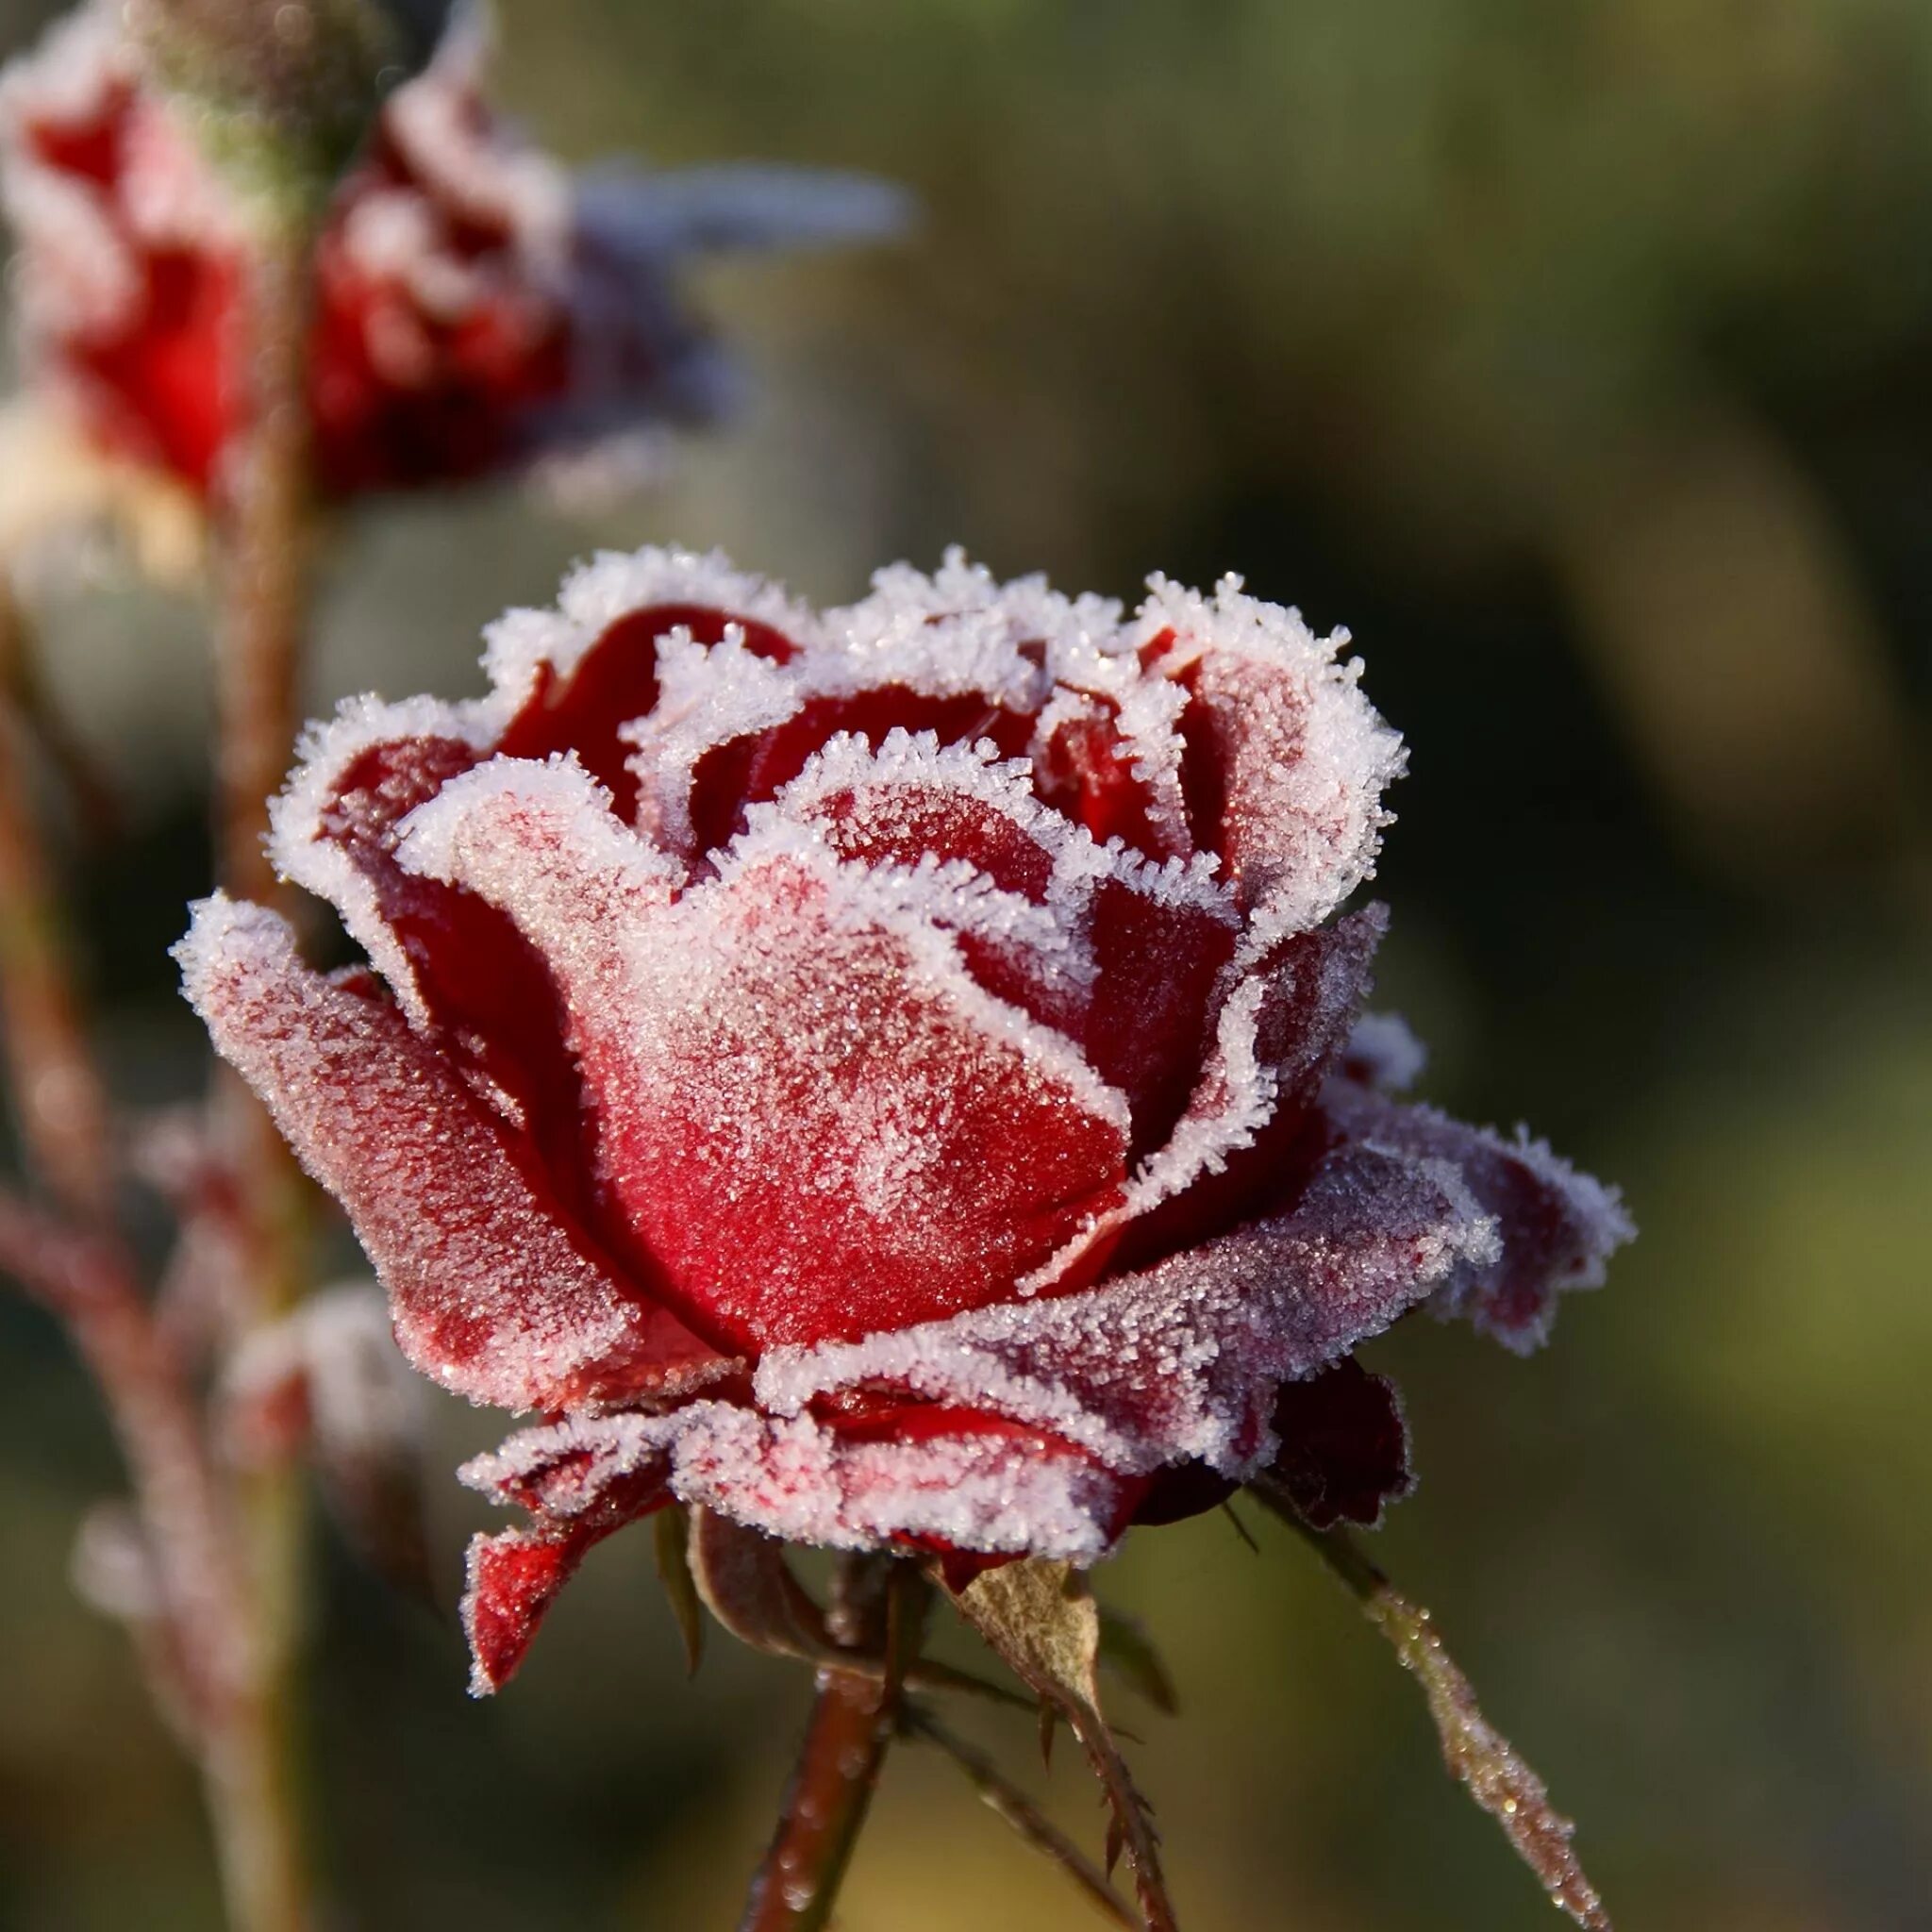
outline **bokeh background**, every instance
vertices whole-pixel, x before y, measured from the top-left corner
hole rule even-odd
[[[1406,1388],[1423,1486],[1379,1538],[1380,1556],[1436,1612],[1496,1718],[1543,1770],[1623,1926],[1674,1932],[1900,1932],[1932,1925],[1932,884],[1924,741],[1932,692],[1932,8],[1911,0],[504,0],[503,93],[558,153],[836,162],[908,181],[925,218],[897,248],[712,273],[701,295],[745,364],[744,409],[657,491],[586,520],[506,491],[374,506],[347,524],[329,571],[311,693],[475,690],[478,625],[596,545],[713,542],[820,599],[854,597],[875,563],[962,543],[995,569],[1129,596],[1150,569],[1201,583],[1225,571],[1357,639],[1373,695],[1414,747],[1377,890],[1395,908],[1381,992],[1435,1049],[1426,1091],[1460,1114],[1535,1126],[1625,1190],[1644,1234],[1533,1362],[1419,1320],[1368,1352]],[[601,1550],[508,1696],[471,1705],[453,1624],[389,1593],[325,1531],[318,1536],[314,1718],[325,1858],[342,1928],[707,1928],[730,1924],[804,1711],[801,1674],[719,1646],[690,1687],[639,1534]],[[1556,1922],[1490,1825],[1443,1777],[1414,1688],[1299,1548],[1257,1520],[1258,1555],[1212,1518],[1138,1537],[1101,1581],[1167,1648],[1184,1703],[1177,1720],[1122,1700],[1191,1932],[1512,1932]],[[120,1480],[92,1394],[51,1324],[0,1297],[0,1924],[22,1932],[214,1928],[217,1907],[194,1788],[146,1706],[122,1638],[71,1595],[68,1554],[80,1515]],[[202,1047],[162,956],[206,877],[202,615],[108,574],[42,599],[58,686],[135,802],[124,841],[74,858],[100,1014],[125,1094],[146,1104],[194,1091]],[[852,1932],[1072,1926],[1086,1909],[936,1761],[896,1758],[840,1922]],[[494,1422],[438,1401],[425,1455],[436,1564],[452,1597],[472,1507],[445,1474]],[[1101,1821],[1071,1752],[1041,1773],[1022,1722],[973,1723],[1096,1846]],[[4,6],[0,42],[21,45],[50,9]]]

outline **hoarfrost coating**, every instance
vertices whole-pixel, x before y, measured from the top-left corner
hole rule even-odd
[[[1350,1354],[1412,1307],[1432,1303],[1522,1348],[1543,1337],[1559,1290],[1594,1284],[1629,1226],[1614,1195],[1523,1136],[1508,1141],[1393,1097],[1422,1067],[1406,1027],[1360,1011],[1386,912],[1343,907],[1372,871],[1404,750],[1360,692],[1358,663],[1230,578],[1204,597],[1157,579],[1141,608],[993,579],[955,554],[931,576],[895,566],[855,606],[820,614],[716,557],[653,549],[594,559],[567,581],[556,611],[510,613],[489,636],[489,693],[466,702],[357,700],[310,736],[274,818],[279,870],[332,903],[375,969],[317,974],[269,911],[210,899],[179,950],[190,997],[316,1176],[342,1201],[389,1291],[399,1341],[419,1369],[475,1400],[545,1416],[464,1476],[532,1520],[474,1547],[468,1608],[479,1687],[501,1683],[589,1547],[675,1497],[794,1541],[940,1549],[956,1562],[1102,1556],[1130,1524],[1188,1514],[1268,1470],[1321,1516],[1368,1521],[1409,1481],[1398,1403]]]

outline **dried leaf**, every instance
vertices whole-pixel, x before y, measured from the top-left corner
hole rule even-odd
[[[1143,1624],[1131,1616],[1100,1604],[1100,1664],[1166,1715],[1177,1715],[1178,1701],[1173,1679]]]
[[[1113,1924],[1137,1928],[1140,1922],[1109,1886],[1106,1877],[1017,1786],[1008,1781],[990,1757],[944,1727],[935,1717],[918,1706],[908,1706],[901,1718],[909,1734],[934,1744],[962,1771],[988,1807],[1032,1846],[1065,1873]]]
[[[1100,1710],[1096,1669],[1100,1647],[1100,1615],[1082,1576],[1064,1563],[1029,1558],[985,1571],[952,1597],[959,1610],[1019,1677],[1063,1715],[1078,1738],[1107,1794],[1119,1838],[1133,1860],[1137,1889],[1148,1932],[1175,1932],[1176,1921],[1165,1887],[1152,1819]]]
[[[695,1674],[702,1661],[705,1638],[704,1617],[689,1558],[690,1522],[681,1506],[670,1505],[653,1518],[654,1546],[658,1572],[669,1604],[678,1626],[690,1675]]]
[[[1470,1683],[1447,1652],[1427,1610],[1401,1594],[1347,1534],[1338,1527],[1317,1532],[1300,1519],[1284,1494],[1259,1484],[1253,1486],[1258,1498],[1304,1535],[1391,1642],[1400,1661],[1420,1681],[1440,1736],[1446,1765],[1482,1808],[1495,1818],[1517,1854],[1541,1880],[1551,1901],[1589,1932],[1612,1932],[1611,1920],[1571,1846],[1575,1825],[1552,1807],[1545,1785],[1505,1737],[1483,1716]]]

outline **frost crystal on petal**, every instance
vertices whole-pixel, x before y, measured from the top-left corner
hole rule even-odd
[[[1473,1258],[1451,1274],[1433,1300],[1438,1313],[1464,1317],[1514,1351],[1527,1354],[1547,1339],[1560,1292],[1601,1286],[1612,1253],[1637,1232],[1617,1191],[1579,1172],[1521,1128],[1513,1140],[1460,1124],[1427,1107],[1400,1105],[1337,1080],[1324,1097],[1324,1109],[1339,1127],[1374,1145],[1445,1163],[1454,1168],[1497,1225],[1499,1248],[1491,1258]]]

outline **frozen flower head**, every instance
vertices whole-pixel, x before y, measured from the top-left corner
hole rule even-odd
[[[546,1417],[465,1475],[534,1520],[475,1549],[469,1611],[481,1684],[500,1683],[587,1546],[675,1497],[795,1542],[1092,1561],[1131,1524],[1201,1509],[1266,1471],[1315,1523],[1371,1519],[1407,1481],[1393,1392],[1349,1359],[1356,1345],[1424,1302],[1524,1348],[1543,1336],[1559,1290],[1592,1284],[1627,1227],[1613,1196],[1527,1140],[1506,1141],[1391,1097],[1419,1057],[1399,1024],[1359,1015],[1384,911],[1341,908],[1370,873],[1403,752],[1334,648],[1230,578],[1208,599],[1157,579],[1141,610],[991,578],[955,557],[933,577],[894,567],[854,607],[819,615],[718,558],[653,550],[599,558],[566,583],[558,611],[508,615],[489,640],[490,696],[464,704],[356,702],[314,736],[275,814],[280,870],[334,905],[374,966],[324,976],[306,966],[275,916],[216,897],[180,948],[189,995],[318,1178],[342,1201],[389,1290],[401,1345],[423,1371],[475,1400]]]
[[[725,170],[660,176],[617,174],[581,181],[517,140],[487,105],[481,87],[486,37],[475,14],[460,15],[426,70],[389,97],[365,157],[340,186],[319,250],[310,388],[316,469],[333,494],[455,482],[622,441],[657,424],[705,419],[721,400],[718,358],[675,287],[678,262],[696,248],[877,235],[897,220],[899,198],[875,182],[773,170]],[[93,0],[0,79],[0,188],[20,243],[14,276],[29,382],[52,396],[94,443],[209,492],[220,489],[246,412],[245,327],[248,244],[244,208],[200,150],[184,113],[147,80],[116,0]]]

